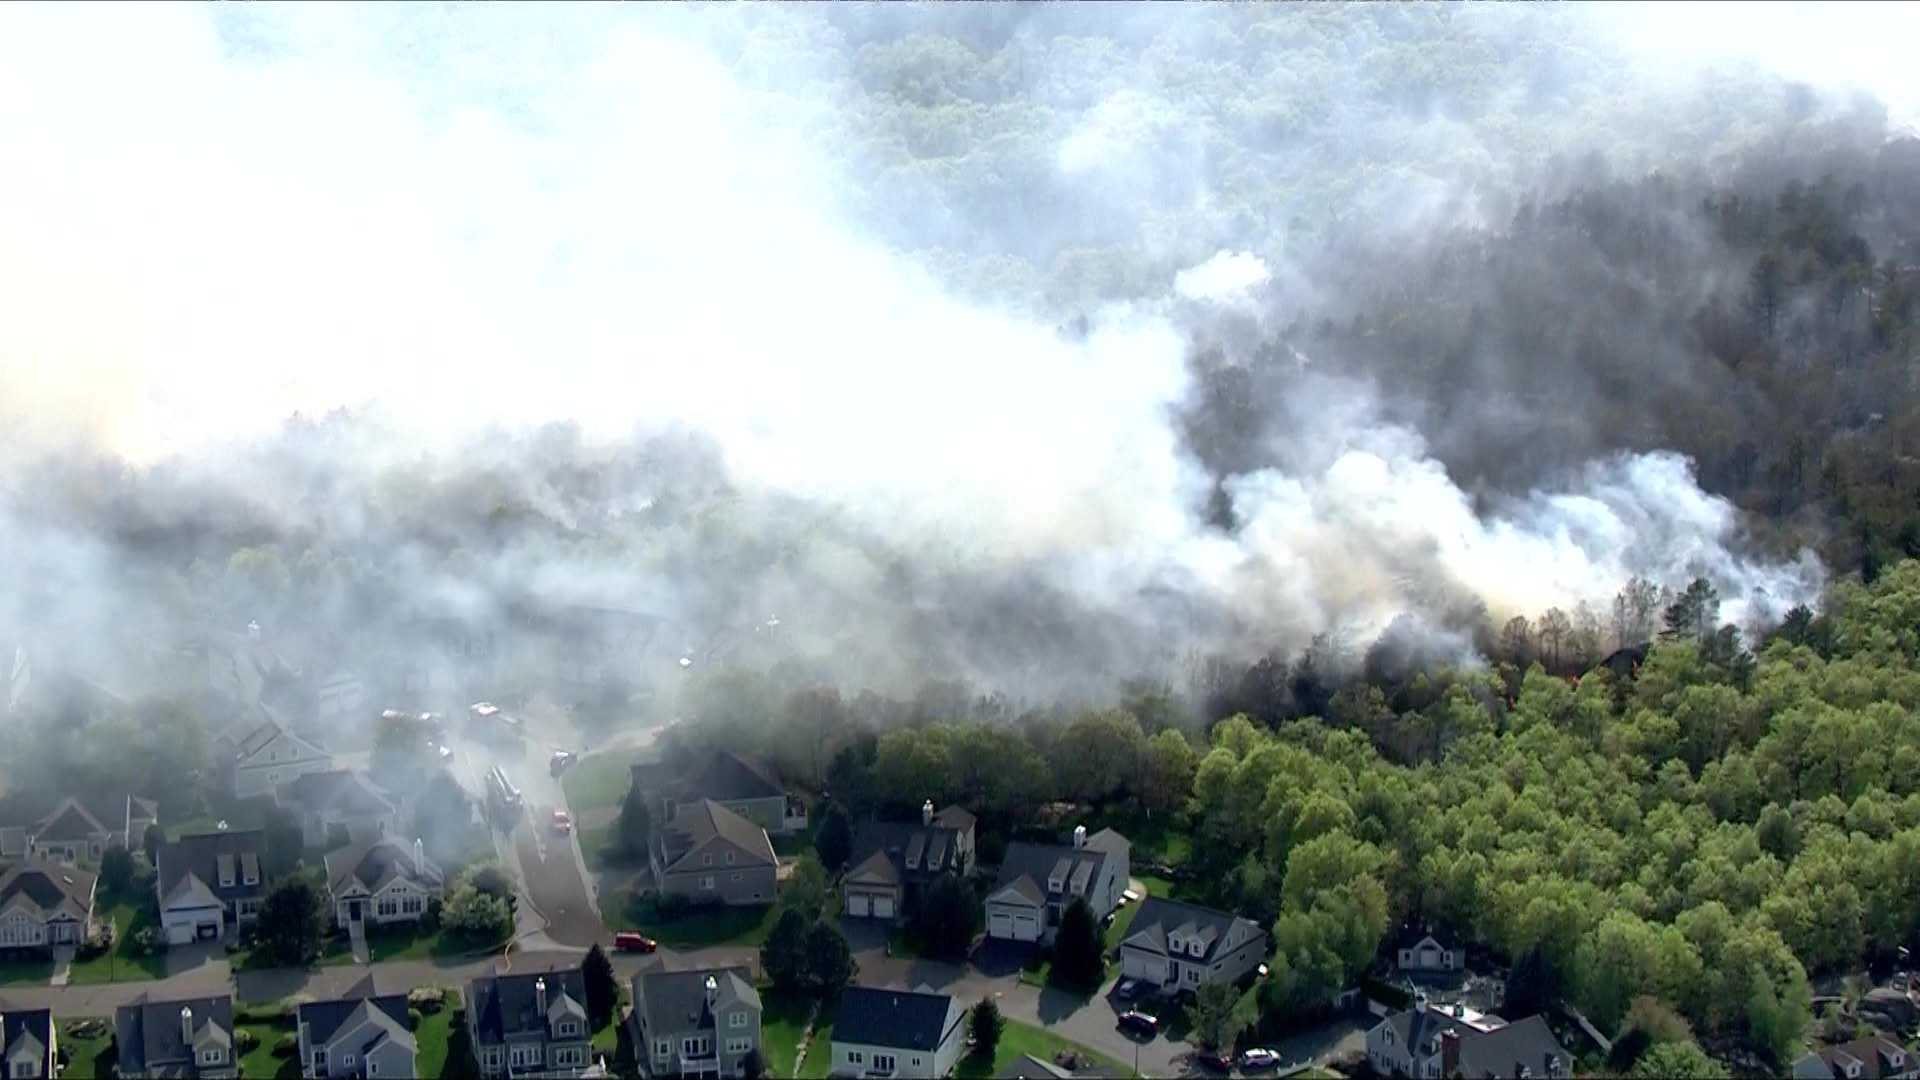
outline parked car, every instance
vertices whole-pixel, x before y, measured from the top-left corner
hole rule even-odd
[[[557,778],[568,768],[575,763],[575,754],[562,750],[555,750],[550,759],[550,775]]]
[[[657,948],[657,942],[641,934],[633,932],[619,932],[614,935],[614,944],[616,951],[643,953],[654,953]]]
[[[1121,1028],[1147,1038],[1151,1038],[1158,1033],[1159,1019],[1153,1015],[1137,1010],[1129,1010],[1119,1016],[1118,1021]]]
[[[1117,983],[1115,990],[1115,996],[1124,1001],[1129,1001],[1138,997],[1144,988],[1144,983],[1139,979],[1131,977],[1124,977]]]
[[[1240,1057],[1240,1068],[1245,1069],[1267,1069],[1277,1067],[1281,1061],[1280,1055],[1275,1050],[1264,1048],[1256,1048],[1245,1051]]]
[[[1141,898],[1139,893],[1132,889],[1128,889],[1123,891],[1117,905],[1123,907],[1131,903],[1138,902]]]
[[[552,813],[551,823],[553,831],[562,834],[570,833],[572,828],[572,822],[569,814],[563,810],[555,809]]]
[[[1212,1071],[1225,1074],[1230,1074],[1232,1070],[1232,1062],[1222,1054],[1203,1050],[1196,1050],[1192,1056],[1194,1062]]]

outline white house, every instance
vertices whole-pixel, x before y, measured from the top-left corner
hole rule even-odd
[[[414,1077],[418,1044],[408,1027],[408,1008],[406,994],[376,995],[371,974],[354,986],[341,999],[303,1003],[297,1009],[298,1045],[302,1076],[340,1080],[387,1077]]]
[[[325,750],[294,734],[276,719],[268,717],[239,741],[233,766],[233,788],[237,798],[250,798],[269,795],[278,787],[306,774],[333,770],[333,760]]]
[[[425,858],[422,841],[416,839],[409,847],[387,837],[374,836],[329,854],[324,858],[334,921],[344,928],[357,921],[379,925],[402,922],[417,922],[424,915],[430,899],[443,895],[444,877],[442,870]]]
[[[69,865],[36,862],[16,865],[0,873],[0,948],[48,948],[56,945],[79,944],[92,930],[96,878],[93,874]]]
[[[1445,947],[1432,936],[1425,936],[1414,946],[1397,949],[1397,965],[1402,972],[1409,974],[1434,974],[1459,972],[1465,963],[1462,951]]]
[[[1142,903],[1120,946],[1123,974],[1166,991],[1194,991],[1204,984],[1236,981],[1254,969],[1267,953],[1268,933],[1248,919],[1196,905],[1151,896]]]
[[[1418,993],[1412,1009],[1387,1016],[1366,1035],[1367,1058],[1375,1073],[1385,1076],[1497,1078],[1528,1076],[1541,1080],[1570,1077],[1572,1059],[1543,1019],[1535,1015],[1513,1023],[1458,1005],[1431,1003],[1424,993]]]
[[[228,932],[257,917],[266,889],[259,858],[264,850],[264,834],[259,830],[188,835],[159,848],[155,884],[163,930],[169,944],[184,944],[199,940],[218,940]]]
[[[1110,828],[1088,837],[1084,826],[1075,828],[1072,846],[1010,843],[993,889],[984,903],[989,937],[1024,942],[1052,942],[1065,909],[1076,899],[1085,899],[1097,924],[1116,908],[1130,878],[1130,842]]]
[[[945,1077],[955,1068],[965,1049],[966,1011],[951,995],[920,991],[901,991],[855,986],[843,990],[832,1037],[830,1074],[836,1076],[923,1078]]]

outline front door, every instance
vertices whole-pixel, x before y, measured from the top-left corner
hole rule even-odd
[[[355,899],[349,901],[349,915],[350,921],[359,922],[363,920],[364,916],[365,904],[364,900]]]

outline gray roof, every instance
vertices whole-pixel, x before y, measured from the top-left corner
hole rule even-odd
[[[193,878],[221,901],[261,895],[265,890],[264,874],[259,873],[259,858],[264,849],[264,834],[260,829],[194,834],[160,847],[158,854],[159,891],[164,903]],[[231,886],[221,887],[221,868],[230,864],[234,869]],[[256,881],[251,885],[244,884],[248,868],[253,871]]]
[[[1536,1015],[1484,1032],[1438,1009],[1414,1009],[1390,1014],[1381,1022],[1393,1031],[1398,1042],[1417,1055],[1427,1054],[1423,1044],[1445,1032],[1453,1032],[1460,1039],[1460,1072],[1467,1077],[1513,1077],[1523,1065],[1539,1078],[1549,1075],[1546,1065],[1549,1057],[1558,1057],[1561,1075],[1572,1075],[1573,1057],[1559,1044],[1544,1019]]]
[[[631,780],[644,792],[666,798],[675,803],[693,802],[705,798],[724,802],[786,797],[785,789],[759,765],[731,752],[719,751],[688,769],[660,762],[638,763],[631,767]]]
[[[363,1057],[366,1049],[381,1041],[395,1042],[411,1048],[416,1046],[414,1038],[407,1029],[408,1007],[406,994],[375,995],[373,977],[368,975],[353,987],[340,999],[302,1003],[297,1010],[298,1023],[307,1026],[310,1043],[315,1046],[326,1046],[342,1031],[349,1031],[363,1021],[371,1023],[375,1032],[366,1045],[355,1049]]]
[[[85,841],[96,835],[118,831],[124,827],[126,808],[123,802],[118,814],[111,815],[110,819],[97,816],[75,799],[67,798],[50,814],[36,825],[33,831],[36,841]]]
[[[1069,845],[1051,845],[1016,842],[1008,845],[993,892],[1012,886],[1037,906],[1044,896],[1064,900],[1076,895],[1084,896],[1101,872],[1110,852],[1104,847],[1096,848],[1092,844],[1076,849]],[[1056,874],[1064,881],[1062,890],[1049,890],[1050,881]]]
[[[470,980],[468,997],[478,1038],[486,1044],[500,1043],[510,1036],[536,1034],[544,1040],[550,1038],[554,1015],[565,999],[583,1008],[586,1001],[585,980],[577,959],[571,967],[554,966],[551,970],[523,971]],[[548,1006],[546,1015],[542,1015],[537,1005],[538,983],[545,980]]]
[[[896,881],[910,879],[921,880],[931,875],[949,872],[952,868],[951,853],[957,851],[959,834],[973,825],[972,815],[957,808],[948,808],[958,812],[945,816],[936,813],[933,825],[923,825],[918,820],[910,822],[869,821],[858,826],[853,839],[851,864],[859,869],[880,856],[891,863]],[[927,869],[937,854],[940,867],[936,870]],[[907,864],[910,858],[915,864],[911,869]]]
[[[6,907],[18,896],[38,910],[43,921],[61,915],[80,922],[85,922],[93,904],[95,875],[71,866],[46,862],[25,862],[0,872],[0,908]]]
[[[116,1038],[122,1075],[135,1075],[153,1072],[163,1066],[176,1063],[191,1063],[194,1049],[182,1040],[182,1008],[190,1009],[195,1041],[210,1039],[232,1046],[232,997],[223,994],[217,997],[151,1001],[143,997],[116,1010]]]
[[[669,864],[718,837],[740,849],[750,857],[745,865],[777,865],[777,859],[764,829],[711,799],[704,799],[679,808],[667,829],[665,838]]]
[[[833,1042],[931,1052],[938,1047],[947,1030],[947,1022],[952,1006],[951,995],[854,986],[842,991],[833,1032]]]
[[[53,1045],[53,1029],[50,1011],[46,1009],[24,1009],[0,1008],[0,1076],[9,1075],[9,1060],[19,1051],[30,1049],[37,1050],[40,1066],[37,1073],[42,1077],[54,1076]]]
[[[370,893],[376,893],[397,878],[403,878],[429,889],[439,888],[445,882],[442,870],[422,853],[416,857],[415,845],[402,843],[389,837],[372,837],[327,854],[324,859],[329,890],[337,895],[356,881]]]
[[[329,814],[345,816],[365,816],[391,814],[395,809],[393,803],[368,780],[359,773],[349,770],[331,770],[304,774],[285,785],[282,799],[288,805],[313,814]]]
[[[997,1074],[998,1080],[1072,1080],[1075,1074],[1064,1068],[1030,1054],[1021,1057]]]
[[[1149,897],[1142,902],[1122,944],[1168,953],[1167,937],[1171,934],[1203,940],[1206,944],[1199,959],[1210,959],[1234,951],[1252,939],[1265,939],[1266,932],[1250,920],[1230,913],[1160,897]]]
[[[1884,1036],[1876,1035],[1836,1045],[1819,1047],[1795,1062],[1794,1073],[1795,1077],[1843,1078],[1849,1060],[1860,1063],[1859,1080],[1878,1080],[1883,1076],[1900,1074],[1914,1067],[1916,1054]]]
[[[716,1027],[714,1013],[706,1008],[706,981],[712,977],[716,991],[716,1007],[722,1010],[743,1002],[758,1014],[763,1007],[746,967],[651,972],[637,974],[632,981],[634,1008],[649,1039]]]

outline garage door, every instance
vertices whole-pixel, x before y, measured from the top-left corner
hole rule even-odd
[[[874,917],[879,918],[890,919],[894,917],[894,902],[892,897],[877,896],[873,898],[872,907]]]
[[[989,933],[991,937],[1007,939],[1013,937],[1012,916],[1008,913],[995,911],[991,913],[989,919]]]
[[[1156,985],[1163,984],[1167,977],[1167,962],[1165,958],[1148,955],[1133,949],[1124,949],[1123,954],[1123,973],[1130,977],[1140,978]]]
[[[847,915],[855,917],[867,917],[870,912],[870,904],[868,895],[855,893],[849,895],[847,899]]]
[[[193,923],[189,922],[173,922],[166,925],[166,936],[169,944],[187,944],[193,942],[195,931]]]
[[[1037,915],[1018,915],[1013,920],[1013,936],[1016,940],[1029,942],[1039,940],[1040,936],[1039,921]]]

